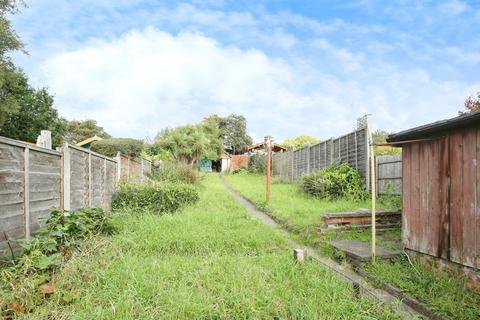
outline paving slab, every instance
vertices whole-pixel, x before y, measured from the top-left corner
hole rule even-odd
[[[335,249],[343,252],[352,259],[359,261],[369,261],[371,258],[371,243],[355,240],[337,240],[335,241],[331,241],[330,243]],[[376,258],[381,259],[392,259],[396,257],[400,254],[400,251],[386,248],[376,245]]]

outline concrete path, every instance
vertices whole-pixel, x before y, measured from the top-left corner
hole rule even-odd
[[[266,224],[278,229],[285,234],[289,244],[294,248],[302,248],[306,250],[308,256],[322,264],[324,266],[334,271],[344,278],[344,279],[352,284],[355,290],[360,294],[385,303],[395,310],[406,319],[414,319],[421,318],[421,315],[410,307],[386,291],[372,287],[365,279],[353,271],[328,258],[321,256],[311,247],[301,245],[291,239],[289,233],[281,227],[278,223],[265,213],[259,210],[248,200],[243,197],[235,190],[222,178],[223,183],[226,188],[236,200],[244,206],[251,215]]]

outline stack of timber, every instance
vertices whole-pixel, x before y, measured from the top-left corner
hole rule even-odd
[[[363,229],[371,227],[371,212],[368,210],[361,210],[353,212],[325,213],[322,216],[324,221],[324,225],[320,227],[320,231],[324,231],[330,229],[342,229],[346,230],[351,229]],[[400,227],[401,223],[401,211],[394,212],[390,211],[376,211],[376,230],[383,230]]]

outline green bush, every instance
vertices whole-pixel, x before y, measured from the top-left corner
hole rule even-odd
[[[112,208],[117,209],[124,209],[124,208],[141,210],[145,209],[153,211],[157,213],[172,213],[190,204],[196,203],[199,199],[198,191],[191,184],[171,183],[147,183],[145,184],[126,184],[121,186],[117,192],[113,195],[112,202]]]
[[[254,154],[249,156],[248,167],[248,171],[252,173],[261,174],[265,174],[266,172],[266,155],[262,154]]]
[[[231,173],[234,174],[247,174],[249,171],[245,168],[241,167],[241,168],[236,169]]]
[[[112,157],[116,156],[119,151],[123,155],[133,157],[139,157],[144,147],[143,141],[129,138],[111,138],[92,142],[91,149],[94,151],[107,156]]]
[[[165,182],[187,183],[191,184],[195,183],[198,178],[198,171],[191,166],[183,163],[177,163],[164,161],[158,168],[154,169],[151,175],[151,178],[156,181]]]
[[[357,171],[345,163],[338,165],[331,165],[315,173],[304,175],[300,182],[301,187],[304,191],[312,196],[331,200],[335,199],[344,198],[352,200],[362,200],[366,198],[367,194],[363,188],[363,180]]]

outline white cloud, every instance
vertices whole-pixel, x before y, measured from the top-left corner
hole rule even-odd
[[[463,98],[475,88],[461,83],[433,81],[425,70],[403,70],[384,64],[370,64],[350,52],[323,42],[323,46],[330,56],[329,64],[345,67],[354,62],[355,70],[346,79],[327,72],[322,65],[314,65],[298,56],[290,59],[275,59],[261,51],[222,45],[214,39],[198,33],[186,32],[174,35],[152,28],[129,32],[114,40],[91,40],[79,49],[56,54],[50,57],[37,72],[37,76],[50,87],[56,96],[56,103],[62,115],[71,118],[94,118],[115,136],[152,137],[162,128],[187,123],[194,123],[213,113],[222,114],[238,113],[246,115],[253,136],[258,139],[270,133],[279,139],[305,133],[324,138],[345,133],[353,127],[356,117],[366,113],[373,114],[376,127],[396,130],[455,114]]]

